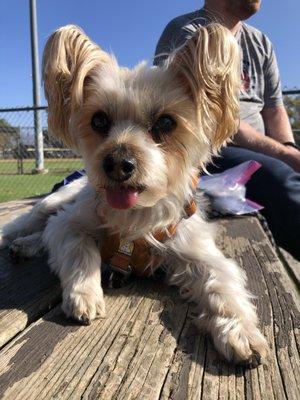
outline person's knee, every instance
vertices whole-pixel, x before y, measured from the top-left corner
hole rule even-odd
[[[270,157],[261,163],[261,168],[254,174],[252,179],[249,181],[248,188],[251,190],[258,190],[267,197],[274,196],[273,200],[286,199],[290,197],[295,198],[297,191],[300,198],[300,174],[296,173],[293,169],[286,164],[280,161]]]

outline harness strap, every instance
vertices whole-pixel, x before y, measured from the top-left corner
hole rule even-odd
[[[151,253],[151,249],[149,244],[143,237],[130,242],[125,241],[121,239],[118,233],[114,234],[107,234],[104,238],[100,250],[102,261],[109,265],[111,269],[127,276],[132,273],[139,277],[148,277],[162,262],[161,258]],[[173,236],[176,232],[178,224],[171,224],[164,230],[160,230],[154,233],[153,235],[156,240],[162,243]],[[185,205],[183,218],[188,218],[195,214],[197,207],[195,200],[193,198],[189,203]],[[194,175],[192,181],[193,187],[196,188],[198,180],[198,175]]]
[[[124,275],[129,275],[132,273],[139,277],[147,277],[161,264],[161,258],[152,254],[149,244],[143,237],[130,242],[120,239],[118,232],[117,234],[106,235],[102,244],[100,251],[102,260],[109,265],[112,270],[122,273]],[[154,238],[158,241],[162,243],[173,236],[176,232],[178,224],[170,224],[166,230],[161,230],[154,233]],[[184,218],[188,218],[196,212],[196,202],[193,200],[184,208],[185,214]]]

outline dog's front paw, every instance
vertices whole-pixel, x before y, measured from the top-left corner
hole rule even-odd
[[[41,236],[39,232],[26,236],[17,238],[10,244],[9,249],[9,254],[12,259],[17,260],[24,258],[29,258],[33,257],[37,255],[41,252],[43,248],[41,238]]]
[[[65,289],[63,293],[63,298],[62,309],[65,314],[68,318],[72,318],[82,323],[82,324],[89,325],[93,319],[100,317],[101,318],[105,318],[105,305],[103,296],[103,292],[101,287],[96,291],[94,290],[88,291],[88,287],[83,289],[79,287],[74,290],[69,291]]]
[[[266,339],[255,325],[251,324],[243,323],[235,319],[217,317],[218,321],[215,321],[216,330],[211,332],[213,337],[214,343],[219,352],[223,354],[227,360],[236,363],[244,363],[242,362],[258,364],[266,360],[268,353],[268,345]]]
[[[25,258],[29,258],[33,256],[33,252],[31,248],[28,245],[25,239],[26,238],[21,237],[16,239],[10,244],[9,249],[9,256],[14,260],[19,260]]]

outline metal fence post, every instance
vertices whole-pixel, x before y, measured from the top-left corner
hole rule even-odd
[[[17,159],[17,165],[18,173],[19,175],[23,175],[24,171],[23,170],[23,157],[21,149],[21,131],[20,127],[18,127],[17,141],[16,151],[15,155]]]
[[[34,107],[40,107],[40,77],[39,68],[38,45],[37,25],[36,0],[30,0],[30,20],[31,42],[32,68],[33,95],[33,103]],[[35,163],[36,167],[34,172],[38,173],[42,173],[46,172],[44,168],[43,136],[42,127],[41,121],[40,110],[34,108],[34,118],[35,140]]]

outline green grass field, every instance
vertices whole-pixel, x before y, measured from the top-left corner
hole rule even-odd
[[[18,175],[17,160],[0,160],[0,202],[21,199],[41,195],[50,191],[55,183],[59,182],[66,176],[75,170],[83,167],[83,162],[79,159],[45,159],[45,168],[50,171],[46,174],[31,174],[31,172],[35,166],[34,160],[23,160],[24,175]]]

